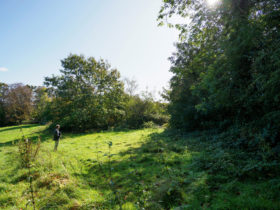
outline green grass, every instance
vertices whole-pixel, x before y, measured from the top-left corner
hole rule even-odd
[[[26,124],[24,125],[16,126],[4,127],[0,127],[0,146],[4,145],[8,145],[13,143],[15,141],[22,138],[23,135],[28,137],[33,136],[39,133],[46,128],[44,127],[46,126],[40,126],[32,124]]]
[[[28,179],[28,171],[20,164],[17,145],[12,143],[21,137],[20,126],[26,138],[37,139],[40,134],[42,141],[40,152],[32,168],[33,184],[35,191],[36,208],[41,209],[159,209],[280,209],[280,178],[277,170],[268,171],[263,176],[263,171],[259,171],[254,158],[249,155],[233,149],[224,149],[219,141],[210,141],[205,134],[194,134],[185,135],[159,129],[148,129],[120,132],[107,132],[80,134],[63,133],[57,152],[53,152],[54,143],[51,139],[52,133],[37,125],[25,125],[19,126],[0,128],[0,209],[24,209],[30,198]],[[26,209],[32,209],[29,203]],[[108,143],[112,142],[111,148]]]

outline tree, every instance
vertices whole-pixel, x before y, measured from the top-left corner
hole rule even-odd
[[[123,84],[120,80],[120,73],[115,69],[111,69],[110,65],[103,60],[96,61],[93,57],[85,58],[84,56],[74,55],[70,54],[68,57],[61,61],[63,69],[61,71],[61,76],[46,77],[44,83],[48,88],[49,94],[53,96],[52,104],[50,106],[51,111],[50,115],[53,122],[61,124],[65,129],[78,130],[85,130],[93,128],[106,128],[115,125],[120,122],[124,115],[124,95]]]
[[[190,19],[190,24],[175,24],[174,26],[180,30],[182,42],[177,44],[177,51],[171,58],[172,65],[171,70],[174,75],[171,81],[169,97],[170,101],[169,109],[171,114],[171,124],[175,127],[194,130],[199,129],[219,128],[223,130],[231,126],[246,128],[248,135],[247,143],[254,136],[266,136],[265,140],[274,146],[280,143],[280,109],[279,105],[280,95],[278,88],[280,84],[279,48],[280,44],[280,27],[279,23],[280,11],[280,2],[276,0],[221,0],[215,9],[208,7],[205,1],[164,0],[162,8],[159,14],[159,21],[176,14]]]
[[[4,106],[7,93],[8,89],[8,85],[4,83],[0,83],[0,126],[4,126],[6,123],[6,119],[5,108]]]
[[[138,85],[136,80],[131,79],[127,78],[123,78],[125,79],[123,80],[125,85],[125,91],[128,95],[133,96],[135,95],[135,91],[138,89]]]
[[[34,121],[43,123],[48,121],[48,115],[47,113],[49,105],[50,105],[51,99],[52,98],[48,97],[47,88],[42,86],[37,86],[39,87],[35,87],[33,93],[33,105],[34,107],[32,115],[34,119]]]
[[[5,90],[4,98],[2,103],[4,108],[5,113],[6,123],[11,124],[18,124],[22,123],[23,120],[27,120],[30,119],[31,114],[32,110],[32,89],[29,87],[25,85],[18,83],[17,84],[13,84],[8,86],[8,89]]]

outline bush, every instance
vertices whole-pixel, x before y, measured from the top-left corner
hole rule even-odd
[[[149,122],[144,122],[143,124],[143,128],[153,128],[157,127],[155,123],[152,121],[147,121]]]
[[[168,122],[169,118],[168,113],[167,115],[166,105],[162,103],[154,101],[155,100],[151,97],[146,97],[142,98],[138,96],[129,96],[127,100],[128,101],[126,107],[126,114],[125,119],[123,123],[129,128],[138,128],[145,127],[143,123],[151,122],[154,124],[159,125],[163,125],[163,124]]]

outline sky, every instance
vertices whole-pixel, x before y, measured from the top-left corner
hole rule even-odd
[[[147,89],[154,92],[161,91],[163,87],[167,87],[168,82],[172,75],[169,71],[170,63],[168,59],[175,50],[174,44],[178,39],[178,31],[171,29],[166,26],[158,27],[157,16],[163,0],[64,0],[0,0],[0,82],[11,84],[19,82],[32,85],[43,85],[44,77],[53,75],[59,75],[61,67],[60,62],[70,54],[82,54],[87,57],[92,56],[98,59],[102,58],[107,60],[112,66],[120,71],[122,78],[126,77],[137,80],[139,87],[139,91]]]

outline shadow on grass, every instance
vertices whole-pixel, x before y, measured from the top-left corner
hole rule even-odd
[[[27,138],[32,141],[36,142],[40,139],[42,142],[47,140],[51,138],[52,136],[52,135],[51,131],[47,128],[43,129],[45,130],[39,129],[36,131],[31,132],[33,133],[26,134],[24,133],[19,135],[20,137],[9,141],[0,143],[0,147],[12,146],[18,143],[22,138],[22,137]],[[36,124],[34,125],[26,125],[14,127],[9,130],[17,130],[18,130],[19,134],[21,128],[31,128],[39,126]],[[6,131],[10,129],[9,128],[4,130],[6,130]],[[3,131],[2,129],[1,131]]]
[[[118,154],[121,160],[98,162],[97,159],[89,159],[82,163],[87,169],[85,173],[81,174],[76,174],[84,184],[89,186],[102,192],[111,192],[111,197],[104,203],[114,201],[116,206],[128,202],[134,203],[138,208],[153,209],[169,209],[177,207],[181,209],[238,209],[242,208],[255,209],[261,209],[267,205],[275,206],[280,204],[277,200],[279,197],[277,189],[271,192],[271,198],[266,196],[266,192],[258,194],[249,192],[260,191],[264,189],[256,187],[255,184],[260,183],[269,183],[269,178],[262,175],[262,171],[258,171],[254,168],[245,170],[249,163],[249,167],[255,159],[247,153],[229,148],[220,140],[210,133],[201,133],[181,134],[175,131],[166,131],[159,133],[155,132],[149,135],[146,141],[138,148],[129,148],[125,151]],[[247,203],[248,198],[256,203]],[[280,177],[275,172],[274,177]],[[266,189],[272,188],[267,184]],[[245,191],[243,196],[242,188]],[[265,200],[266,204],[262,204]]]
[[[36,127],[39,125],[37,124],[29,124],[27,125],[13,126],[7,128],[3,128],[3,130],[0,126],[0,132],[10,131],[15,130],[20,130],[20,128],[24,129],[25,128],[31,128]]]
[[[114,160],[110,163],[109,161],[103,162],[99,162],[95,159],[88,159],[83,164],[87,166],[87,172],[82,174],[77,174],[85,184],[102,192],[107,191],[111,191],[112,195],[117,202],[115,203],[123,203],[128,202],[137,203],[138,207],[152,209],[169,209],[172,207],[179,206],[184,203],[184,189],[196,180],[192,182],[188,182],[184,179],[191,174],[190,167],[193,158],[199,154],[199,152],[196,147],[192,147],[191,142],[186,141],[181,135],[170,131],[165,131],[161,133],[153,133],[149,135],[147,141],[138,148],[129,148],[125,151],[120,153],[121,161]],[[187,148],[189,154],[184,154]],[[205,173],[198,176],[205,176]],[[110,175],[110,167],[111,169],[111,178]]]

